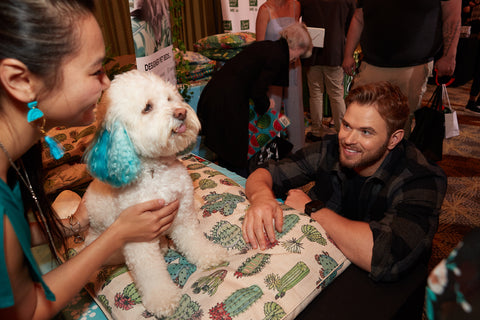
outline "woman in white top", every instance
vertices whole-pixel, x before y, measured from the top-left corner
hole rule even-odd
[[[304,115],[302,90],[302,85],[301,64],[300,60],[296,60],[290,65],[289,80],[289,85],[287,88],[271,86],[269,92],[270,98],[275,102],[275,110],[280,111],[283,101],[285,113],[292,123],[288,128],[288,139],[293,145],[293,153],[304,146],[305,139],[304,122]],[[267,0],[259,9],[256,21],[256,41],[269,40],[278,40],[280,37],[280,31],[287,26],[299,21],[300,17],[300,3],[295,0]]]

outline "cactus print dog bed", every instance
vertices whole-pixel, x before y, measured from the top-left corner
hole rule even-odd
[[[249,205],[242,186],[232,179],[202,162],[192,155],[187,155],[181,160],[188,169],[195,186],[195,198],[198,210],[198,217],[205,235],[209,240],[228,249],[230,255],[227,263],[208,270],[199,270],[171,247],[165,256],[172,281],[182,288],[183,294],[180,304],[174,315],[162,319],[294,319],[308,303],[351,264],[331,241],[321,226],[304,214],[284,205],[284,229],[282,233],[277,233],[277,241],[269,246],[266,251],[254,250],[242,239],[241,226],[245,212]],[[119,319],[153,319],[156,318],[143,307],[142,302],[129,271],[125,265],[104,267],[91,280],[87,287],[108,318]],[[66,252],[70,257],[83,248],[71,241],[71,248]]]

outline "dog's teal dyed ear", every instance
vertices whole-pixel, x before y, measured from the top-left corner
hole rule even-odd
[[[104,126],[96,137],[95,141],[86,154],[86,160],[87,166],[92,175],[100,180],[116,187],[120,187],[129,184],[137,178],[141,168],[140,160],[135,152],[134,147],[124,127],[118,123],[114,123],[110,132]]]

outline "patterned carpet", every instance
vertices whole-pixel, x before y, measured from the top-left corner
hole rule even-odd
[[[460,132],[459,136],[444,140],[443,151],[443,160],[437,163],[444,169],[448,177],[448,186],[440,217],[440,223],[438,231],[434,239],[432,257],[430,261],[430,269],[448,255],[451,251],[463,237],[467,233],[474,227],[480,227],[480,140],[479,135],[480,115],[469,111],[465,111],[464,107],[468,99],[471,81],[463,86],[454,88],[447,87],[452,108],[457,111]],[[424,96],[424,103],[428,101],[436,86],[430,84]]]

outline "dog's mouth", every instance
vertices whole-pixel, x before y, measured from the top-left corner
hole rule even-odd
[[[184,123],[181,124],[181,125],[177,127],[172,130],[175,133],[184,133],[186,131],[186,127]]]

